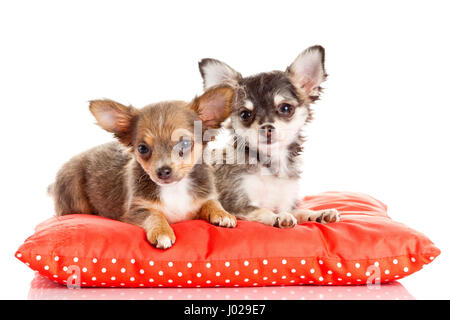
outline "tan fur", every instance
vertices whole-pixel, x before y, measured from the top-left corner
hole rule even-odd
[[[207,200],[203,205],[199,213],[199,218],[206,220],[215,225],[223,226],[228,227],[236,227],[236,218],[232,215],[225,211],[221,205],[217,200]]]
[[[172,101],[153,104],[140,109],[125,106],[111,100],[96,100],[90,102],[90,109],[101,127],[114,134],[118,141],[96,147],[74,157],[60,169],[50,190],[55,202],[56,215],[62,215],[78,213],[99,215],[139,226],[145,230],[150,243],[158,248],[167,249],[175,243],[175,236],[168,222],[168,217],[174,217],[178,220],[196,218],[198,213],[208,217],[208,221],[226,227],[235,227],[235,222],[218,203],[214,182],[214,175],[210,166],[199,162],[201,154],[193,147],[203,145],[203,141],[197,141],[199,137],[194,137],[194,121],[200,121],[204,115],[209,115],[203,129],[214,127],[228,115],[231,109],[230,105],[234,92],[232,88],[221,86],[210,90],[190,103],[179,101]],[[157,170],[163,166],[169,166],[172,171],[169,181],[158,178]],[[193,142],[191,150],[186,149],[181,153],[174,147],[179,145],[181,136]],[[177,205],[178,194],[172,195],[170,186],[181,188],[182,206]],[[148,147],[149,152],[139,153],[139,147],[142,143]],[[169,203],[164,203],[164,199],[168,199]]]

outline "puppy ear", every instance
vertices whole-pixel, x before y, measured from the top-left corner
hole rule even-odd
[[[94,100],[90,101],[89,109],[96,119],[98,125],[107,131],[113,133],[118,140],[127,146],[131,146],[131,130],[134,118],[137,114],[137,110],[132,107],[128,107],[114,101],[106,99],[107,100]]]
[[[231,112],[234,95],[234,88],[227,86],[216,86],[206,91],[203,95],[195,98],[190,107],[196,112],[206,128],[219,128],[222,122],[225,121]]]
[[[326,78],[327,76],[324,66],[325,55],[325,51],[323,47],[317,45],[308,48],[301,53],[287,69],[286,72],[298,90],[302,91],[308,95],[313,101],[318,99],[321,90],[320,85]]]
[[[203,59],[199,62],[199,69],[203,79],[204,89],[207,89],[214,86],[222,84],[233,84],[237,82],[242,78],[241,74],[236,71],[226,64],[218,60],[214,59],[207,58]]]

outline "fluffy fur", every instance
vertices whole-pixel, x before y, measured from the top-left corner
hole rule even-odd
[[[196,133],[194,124],[196,120],[203,123],[202,130],[219,127],[221,122],[229,115],[234,94],[234,90],[226,86],[219,86],[210,89],[190,103],[179,101],[172,101],[153,104],[140,109],[125,106],[111,100],[96,100],[90,102],[90,110],[102,128],[114,134],[118,141],[96,147],[72,158],[60,169],[50,190],[53,196],[57,215],[77,214],[94,214],[137,225],[145,229],[148,241],[157,248],[168,249],[175,241],[175,235],[169,224],[189,219],[200,218],[222,227],[235,227],[236,218],[224,211],[217,198],[212,168],[200,160],[204,143],[202,139],[203,132]]]
[[[215,169],[216,183],[220,202],[225,209],[241,219],[256,221],[280,227],[293,227],[296,223],[312,220],[323,223],[338,221],[340,216],[336,210],[314,211],[298,210],[301,155],[303,141],[302,128],[312,119],[311,104],[318,99],[321,91],[320,85],[327,77],[324,66],[324,49],[318,45],[304,50],[285,71],[264,72],[246,78],[226,64],[214,59],[204,59],[200,61],[199,67],[206,89],[219,84],[228,84],[236,88],[237,98],[226,126],[229,136],[229,143],[221,148],[212,149],[210,160]]]

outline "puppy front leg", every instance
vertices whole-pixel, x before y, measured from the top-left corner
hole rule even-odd
[[[154,247],[161,249],[169,249],[175,242],[176,238],[172,228],[171,228],[164,215],[161,211],[151,208],[144,208],[140,207],[134,208],[132,207],[122,219],[122,221],[142,227],[146,231],[147,239]]]
[[[340,217],[339,213],[336,209],[332,209],[318,210],[317,211],[305,209],[297,209],[293,211],[293,215],[295,216],[299,223],[302,223],[310,221],[314,221],[323,224],[329,223],[336,222],[340,221]]]
[[[243,220],[254,221],[262,223],[266,225],[282,228],[290,228],[294,227],[297,223],[296,218],[292,214],[285,212],[277,214],[270,210],[265,208],[261,208],[252,206],[250,206],[244,209],[241,213],[235,214],[238,218]]]
[[[224,210],[220,203],[216,200],[207,200],[202,206],[199,213],[199,218],[207,221],[214,225],[225,227],[230,227],[232,228],[236,226],[236,217],[230,214]]]

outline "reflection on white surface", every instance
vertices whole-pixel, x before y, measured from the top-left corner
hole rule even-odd
[[[261,287],[223,288],[92,288],[70,289],[65,286],[60,285],[36,273],[27,298],[34,300],[107,300],[111,299],[120,300],[241,300],[367,300],[371,299],[382,300],[410,300],[415,298],[398,282],[377,286],[283,286]]]

